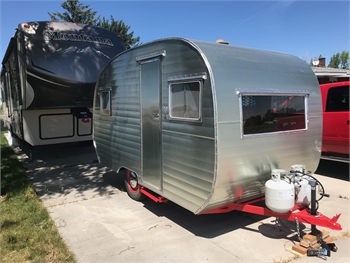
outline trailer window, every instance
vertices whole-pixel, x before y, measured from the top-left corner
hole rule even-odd
[[[170,84],[169,99],[169,115],[170,119],[177,119],[195,121],[199,121],[201,118],[201,100],[200,102],[201,94],[201,89],[202,81],[194,81],[192,82],[174,83]]]
[[[305,96],[298,96],[294,95],[288,96],[268,96],[252,95],[254,96],[243,95],[241,98],[243,125],[243,135],[257,134],[306,129],[305,112]]]
[[[111,116],[111,105],[110,90],[100,90],[99,94],[100,96],[100,103],[101,115]]]

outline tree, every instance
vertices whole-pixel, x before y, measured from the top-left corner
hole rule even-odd
[[[349,68],[349,62],[350,60],[349,51],[342,51],[342,53],[337,53],[332,56],[328,65],[328,67],[334,68],[338,68],[347,69]]]
[[[91,25],[95,25],[99,21],[99,16],[96,20],[95,16],[97,12],[92,10],[89,6],[90,5],[84,5],[77,0],[67,0],[61,4],[61,7],[66,10],[68,10],[63,13],[57,12],[52,13],[48,13],[50,16],[51,21],[60,21],[60,20],[68,22],[79,23]]]
[[[340,60],[341,68],[344,69],[348,69],[349,67],[349,62],[350,60],[349,55],[349,51],[342,51],[342,53],[340,55]]]
[[[125,25],[123,21],[115,20],[112,15],[110,21],[104,18],[104,16],[101,20],[99,15],[96,19],[97,12],[92,10],[88,5],[84,5],[77,0],[66,0],[61,4],[62,8],[66,10],[64,13],[56,12],[52,13],[48,13],[50,17],[51,21],[63,21],[70,22],[79,23],[97,26],[103,28],[116,32],[123,38],[127,49],[139,45],[140,37],[133,37],[134,31],[128,33],[130,26]]]
[[[328,67],[333,68],[339,68],[340,60],[340,53],[338,53],[334,54],[330,59],[330,63],[329,61]]]
[[[130,28],[130,26],[125,25],[123,21],[117,20],[116,21],[112,15],[111,14],[110,20],[112,21],[106,20],[103,16],[102,20],[100,19],[96,25],[102,28],[103,28],[119,33],[122,37],[126,46],[127,49],[131,48],[131,47],[139,45],[139,43],[140,37],[133,38],[134,31],[133,33],[133,31],[129,33],[128,32]]]

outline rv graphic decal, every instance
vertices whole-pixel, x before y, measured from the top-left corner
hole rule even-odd
[[[98,37],[94,37],[90,35],[84,34],[73,34],[55,31],[49,30],[47,30],[43,32],[45,42],[46,41],[54,40],[65,41],[75,41],[88,42],[97,43],[103,45],[114,46],[111,40],[107,38]]]
[[[61,48],[56,51],[57,52],[62,54],[77,53],[82,53],[86,54],[91,53],[96,53],[105,57],[109,59],[112,59],[109,56],[102,52],[90,47],[87,47],[83,49],[81,49],[75,46],[71,46],[71,47],[64,49]]]

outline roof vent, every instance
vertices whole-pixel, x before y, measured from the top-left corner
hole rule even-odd
[[[229,42],[223,40],[223,39],[220,39],[216,40],[216,43],[222,44],[229,45]]]

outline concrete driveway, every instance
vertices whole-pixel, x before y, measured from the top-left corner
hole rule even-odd
[[[58,228],[61,235],[80,262],[246,262],[319,262],[323,260],[316,257],[303,257],[299,259],[289,251],[294,242],[298,242],[295,223],[236,211],[224,214],[196,216],[173,203],[159,204],[147,199],[142,202],[137,202],[130,199],[124,190],[123,179],[114,172],[98,164],[93,146],[80,146],[75,144],[35,148],[32,161],[16,147],[16,152],[26,168],[28,175]],[[343,231],[330,231],[331,236],[337,237],[338,252],[330,254],[329,262],[349,262],[350,250],[349,226],[350,200],[349,166],[345,163],[336,163],[328,161],[321,161],[316,177],[320,180],[331,197],[322,199],[319,211],[331,218],[338,213],[342,214],[338,222],[342,225]],[[310,232],[310,225],[299,224],[303,232]]]

